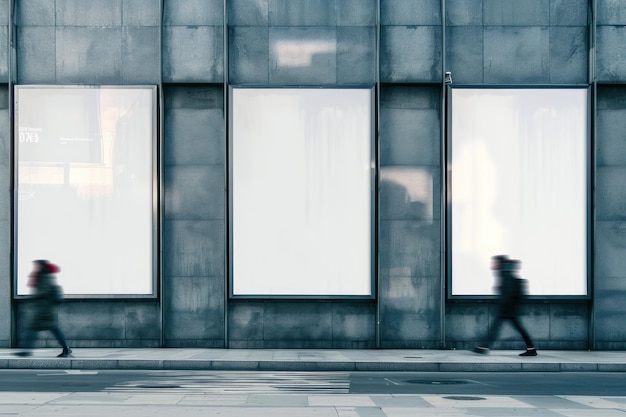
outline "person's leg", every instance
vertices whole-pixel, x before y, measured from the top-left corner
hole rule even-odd
[[[521,335],[526,345],[526,352],[522,353],[521,356],[536,356],[537,352],[531,339],[530,336],[517,317],[511,317],[511,321],[514,326]]]
[[[488,329],[486,340],[486,344],[478,347],[474,348],[474,352],[482,354],[485,354],[489,353],[489,342],[497,339],[502,322],[502,317],[498,316]]]
[[[67,344],[63,333],[57,325],[56,327],[52,328],[51,331],[61,346],[62,346],[63,350],[58,356],[59,357],[68,357],[71,352],[71,350]]]

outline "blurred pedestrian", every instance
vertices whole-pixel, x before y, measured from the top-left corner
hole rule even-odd
[[[494,272],[496,279],[496,289],[499,295],[499,310],[497,318],[492,324],[488,333],[487,338],[491,337],[496,340],[503,321],[510,321],[522,337],[526,345],[526,351],[520,354],[520,356],[537,356],[537,351],[532,341],[530,336],[519,320],[519,308],[520,304],[526,296],[527,292],[526,285],[526,280],[519,277],[518,272],[521,266],[521,261],[509,259],[506,255],[493,256],[491,268]],[[473,349],[477,353],[486,354],[490,349],[486,346],[480,346]]]
[[[28,284],[32,289],[33,293],[32,298],[34,306],[33,316],[30,324],[27,330],[26,338],[27,348],[33,345],[37,337],[38,331],[51,331],[54,336],[63,349],[57,357],[66,357],[70,356],[72,351],[67,344],[63,333],[57,324],[56,306],[63,301],[63,293],[61,288],[56,281],[56,274],[61,270],[58,266],[46,260],[37,260],[33,262],[33,270],[29,276],[29,280]],[[15,354],[19,356],[30,356],[32,352],[28,349]]]

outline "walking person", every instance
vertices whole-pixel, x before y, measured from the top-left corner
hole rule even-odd
[[[491,336],[496,341],[500,329],[504,321],[509,321],[521,335],[526,345],[526,351],[520,354],[520,356],[537,356],[537,351],[532,341],[530,336],[519,320],[519,305],[526,295],[526,281],[522,279],[518,276],[518,272],[521,266],[521,262],[517,260],[513,260],[504,255],[493,256],[491,268],[496,276],[496,288],[499,294],[499,312],[497,317],[490,327],[487,337]],[[475,353],[487,354],[490,349],[486,346],[479,346],[474,349]]]
[[[28,285],[33,289],[33,294],[34,308],[32,320],[27,331],[26,338],[27,348],[33,345],[39,331],[51,331],[63,350],[57,357],[66,357],[70,356],[72,351],[67,344],[63,333],[57,324],[56,306],[63,301],[63,295],[61,287],[56,282],[56,274],[61,270],[58,266],[53,264],[46,260],[37,260],[33,262],[33,270],[29,276],[29,281]],[[29,356],[33,353],[28,349],[15,354],[19,356]]]

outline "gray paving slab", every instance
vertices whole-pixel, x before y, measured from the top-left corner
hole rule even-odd
[[[541,351],[537,357],[520,357],[517,351],[493,351],[488,355],[479,355],[470,351],[450,350],[381,349],[337,350],[303,349],[183,349],[157,348],[153,349],[137,348],[75,348],[71,358],[56,358],[59,349],[35,349],[29,357],[14,356],[18,349],[0,349],[0,369],[111,369],[182,370],[293,371],[399,371],[448,372],[626,372],[626,351]]]

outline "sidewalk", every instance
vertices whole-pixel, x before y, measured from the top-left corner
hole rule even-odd
[[[35,349],[31,357],[20,357],[12,355],[19,349],[0,349],[0,369],[98,369],[123,370],[134,369],[167,370],[298,371],[395,371],[454,372],[626,372],[626,351],[562,351],[550,350],[540,351],[537,357],[518,357],[519,351],[493,351],[488,355],[480,355],[470,351],[456,350],[375,350],[261,349],[196,349],[162,348],[147,349],[141,348],[75,348],[71,358],[55,358],[61,349]]]

